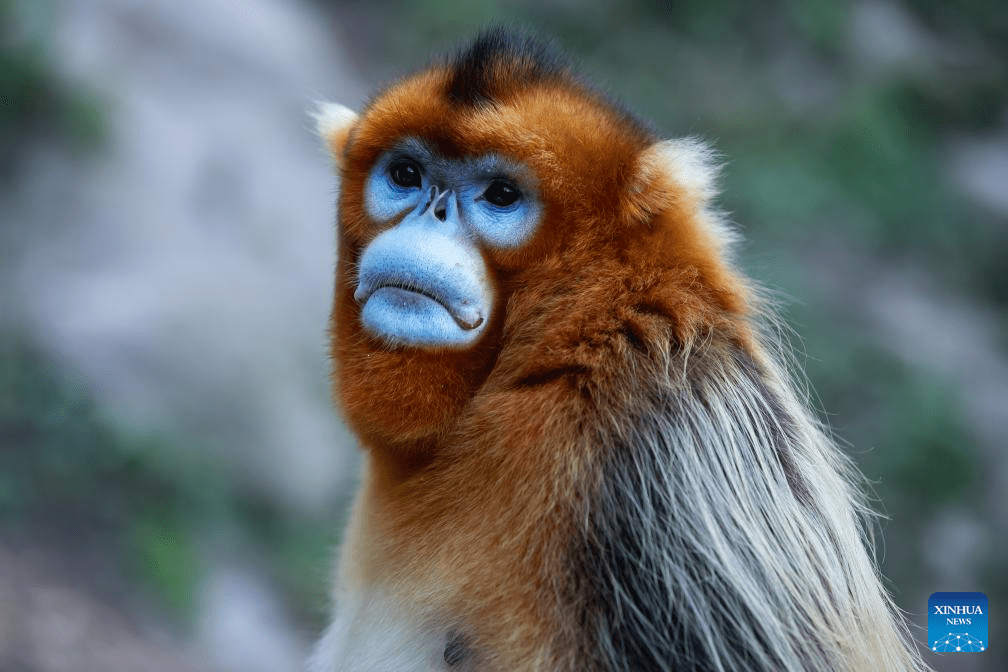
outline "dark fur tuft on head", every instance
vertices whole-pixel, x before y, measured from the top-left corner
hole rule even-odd
[[[458,104],[474,106],[495,102],[508,90],[541,82],[568,78],[572,75],[569,66],[562,56],[544,41],[510,28],[494,27],[480,32],[475,39],[453,56],[448,63],[451,73],[447,90],[449,99]]]

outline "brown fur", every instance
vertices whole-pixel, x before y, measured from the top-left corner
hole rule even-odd
[[[334,394],[368,454],[347,563],[360,581],[379,585],[431,617],[461,629],[485,670],[567,669],[575,665],[580,640],[570,613],[571,540],[583,531],[586,502],[598,488],[606,435],[633,417],[641,382],[664,376],[674,386],[690,386],[690,353],[703,352],[702,362],[727,361],[738,351],[755,363],[766,357],[750,324],[757,308],[751,289],[723,258],[724,241],[706,219],[706,195],[653,153],[656,139],[641,123],[582,84],[563,67],[534,73],[527,62],[499,60],[479,75],[478,90],[461,87],[458,64],[442,64],[396,83],[374,101],[353,126],[328,137],[342,180],[339,207],[339,260],[331,325]],[[361,203],[365,178],[374,161],[398,138],[420,137],[448,157],[496,153],[532,168],[544,209],[543,224],[529,243],[513,251],[485,250],[499,307],[482,340],[471,350],[438,352],[389,347],[359,329],[360,308],[353,298],[356,265],[365,245],[380,232]]]
[[[383,544],[369,574],[459,617],[476,634],[479,647],[496,653],[501,669],[520,669],[518,662],[537,658],[552,624],[551,577],[563,576],[566,546],[572,536],[569,499],[588,474],[582,445],[572,445],[581,428],[604,424],[606,408],[576,390],[616,387],[641,350],[691,342],[714,328],[738,340],[747,340],[744,286],[714,253],[715,244],[697,222],[697,200],[679,186],[661,181],[637,185],[640,156],[655,140],[569,80],[542,82],[515,95],[502,76],[496,105],[460,109],[447,98],[448,72],[436,69],[398,83],[361,116],[345,150],[340,210],[339,268],[332,327],[333,359],[337,363],[336,394],[370,454],[371,470],[365,527]],[[377,232],[360,202],[365,174],[392,139],[412,136],[431,141],[448,157],[496,152],[531,167],[539,179],[546,224],[531,243],[517,252],[489,252],[505,314],[474,351],[434,353],[387,348],[360,332],[353,269],[362,248]],[[440,595],[424,596],[436,584]]]

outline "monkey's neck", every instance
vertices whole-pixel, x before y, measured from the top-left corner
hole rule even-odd
[[[384,487],[395,487],[427,469],[438,456],[441,442],[436,438],[431,438],[405,442],[392,442],[374,438],[364,440],[364,449],[370,454],[370,473],[376,483]]]

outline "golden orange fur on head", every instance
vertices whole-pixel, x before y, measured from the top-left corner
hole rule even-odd
[[[664,172],[652,164],[666,160],[655,147],[656,139],[642,123],[578,81],[568,68],[535,42],[518,51],[488,39],[480,48],[395,84],[375,100],[347,132],[337,159],[343,175],[340,203],[339,269],[333,325],[333,356],[340,372],[340,399],[351,421],[371,442],[411,444],[410,451],[442,434],[489,372],[514,329],[496,323],[473,353],[395,351],[361,335],[356,326],[359,308],[353,300],[353,270],[361,248],[378,232],[362,205],[363,180],[379,155],[398,138],[422,138],[450,157],[497,153],[531,167],[540,184],[546,224],[530,243],[515,251],[487,251],[499,291],[508,298],[507,322],[520,326],[539,319],[547,329],[539,335],[546,341],[550,324],[571,330],[579,319],[596,320],[617,309],[610,295],[619,287],[638,286],[636,301],[676,313],[684,336],[715,314],[741,314],[744,309],[738,281],[717,258],[718,240],[696,220],[706,195],[668,181]],[[595,277],[578,277],[578,269],[596,268]],[[571,297],[561,306],[550,305],[562,294]],[[395,405],[388,405],[395,390]]]

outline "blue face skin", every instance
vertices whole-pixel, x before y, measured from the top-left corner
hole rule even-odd
[[[401,218],[398,224],[381,232],[365,249],[360,260],[355,300],[361,305],[361,320],[365,331],[391,345],[437,350],[466,348],[476,343],[490,319],[495,297],[482,249],[515,249],[529,242],[540,224],[542,208],[530,170],[495,154],[447,160],[421,141],[413,138],[403,140],[380,157],[370,172],[365,185],[364,203],[368,214],[380,225]]]

